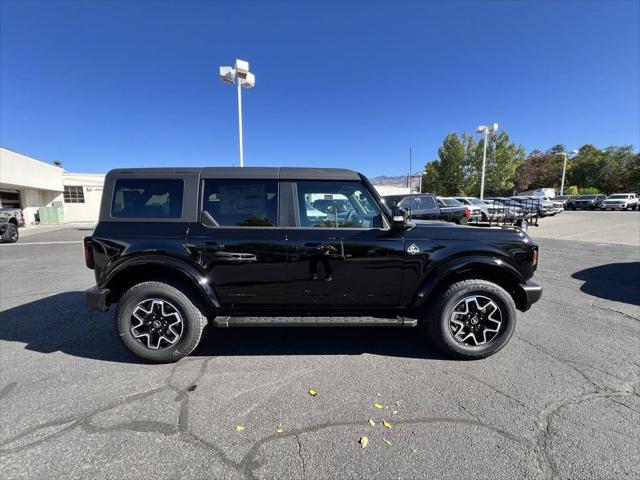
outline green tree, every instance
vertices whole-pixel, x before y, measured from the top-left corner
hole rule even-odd
[[[439,162],[438,166],[439,190],[442,194],[448,196],[457,195],[463,190],[465,158],[465,147],[463,143],[455,132],[446,136],[442,144],[438,150]]]
[[[440,166],[438,160],[434,160],[426,164],[422,178],[421,191],[440,195],[442,193],[440,190],[440,178],[439,174]]]
[[[516,185],[516,172],[525,159],[525,151],[523,146],[518,146],[511,142],[508,133],[503,131],[498,134],[490,136],[487,146],[487,159],[485,179],[485,195],[509,195],[514,192]],[[482,148],[484,138],[479,144],[478,148]]]
[[[578,195],[579,191],[577,186],[573,185],[566,188],[564,194],[567,195]]]

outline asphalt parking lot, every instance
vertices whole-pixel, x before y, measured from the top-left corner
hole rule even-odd
[[[80,239],[92,229],[88,226],[24,230],[18,245],[0,245],[0,477],[5,478],[382,478],[640,478],[640,212],[566,212],[530,230],[541,250],[537,280],[546,288],[542,300],[521,317],[513,340],[501,353],[480,362],[448,361],[415,329],[311,329],[211,329],[194,355],[173,365],[146,365],[123,348],[113,331],[112,313],[98,313],[85,308],[81,291],[93,284],[92,272],[84,267]],[[357,443],[361,435],[370,438],[366,450]]]

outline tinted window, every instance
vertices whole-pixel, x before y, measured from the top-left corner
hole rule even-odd
[[[419,197],[420,203],[420,208],[423,209],[432,209],[436,208],[436,205],[433,197]]]
[[[462,206],[462,203],[459,201],[455,199],[451,198],[443,198],[442,201],[446,206]]]
[[[180,218],[182,214],[183,188],[183,181],[179,179],[151,179],[117,179],[115,185],[111,211],[111,217],[128,218]]]
[[[233,179],[229,180],[207,179],[204,181],[203,202],[203,209],[221,226],[235,226],[272,227],[277,225],[277,189],[278,185],[276,180],[249,180]]]
[[[297,190],[298,220],[297,225],[303,227],[358,228],[381,228],[383,224],[381,213],[377,205],[367,190],[360,182],[338,181],[297,181],[296,186]]]

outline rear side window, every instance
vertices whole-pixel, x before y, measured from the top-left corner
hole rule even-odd
[[[277,226],[278,185],[276,180],[249,180],[233,179],[229,180],[205,179],[203,191],[203,210],[211,216],[219,226],[258,227],[273,227]]]
[[[141,179],[127,179],[116,179],[111,209],[111,216],[117,218],[180,218],[182,214],[183,190],[184,190],[183,179],[155,179],[151,178]]]

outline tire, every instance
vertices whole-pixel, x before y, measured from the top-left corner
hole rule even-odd
[[[175,362],[182,358],[187,356],[197,347],[208,320],[197,306],[197,302],[189,291],[184,291],[170,284],[157,281],[151,281],[135,285],[125,292],[121,298],[115,313],[116,330],[125,346],[136,355],[152,362],[162,363]],[[139,317],[152,316],[159,311],[161,312],[157,321],[164,322],[168,330],[163,330],[167,335],[151,332],[148,337],[136,338],[133,331],[138,327],[137,333],[144,335],[153,325],[143,325],[141,320],[140,325],[134,326],[134,310]],[[159,349],[150,348],[149,343],[154,344],[156,339]],[[175,324],[179,317],[182,323],[171,330]],[[170,344],[169,340],[175,340],[175,344]]]
[[[5,243],[14,243],[18,241],[19,237],[19,233],[17,227],[12,223],[8,223],[7,228],[1,236],[2,241]]]
[[[526,219],[521,219],[517,221],[516,220],[515,226],[521,229],[522,231],[527,232],[528,230],[529,223],[528,222]]]
[[[515,329],[517,313],[513,298],[500,286],[491,282],[480,279],[470,279],[453,283],[439,293],[432,303],[426,310],[425,322],[429,336],[444,353],[454,358],[462,360],[471,360],[484,358],[493,355],[504,347],[510,339]],[[478,345],[470,345],[459,341],[454,338],[460,331],[453,333],[451,320],[455,309],[466,300],[473,297],[490,300],[499,310],[501,322],[497,332],[490,338],[485,335],[486,343]],[[485,321],[485,325],[495,327],[494,323]],[[484,302],[485,312],[489,307]],[[469,339],[468,343],[476,343]],[[489,316],[496,315],[492,312]]]

